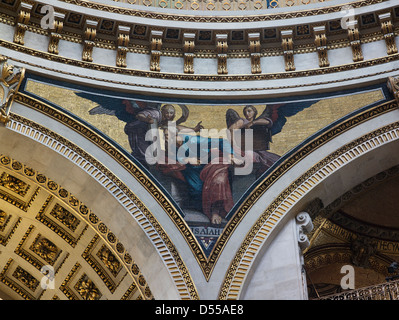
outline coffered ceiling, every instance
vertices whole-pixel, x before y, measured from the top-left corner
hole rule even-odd
[[[6,156],[0,156],[0,297],[4,299],[47,300],[101,300],[105,299],[116,300],[153,299],[152,293],[134,260],[108,227],[83,203],[74,195],[40,172]]]

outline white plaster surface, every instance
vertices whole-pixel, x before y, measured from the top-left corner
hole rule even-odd
[[[296,234],[296,223],[294,218],[290,218],[285,224],[280,231],[269,245],[257,264],[252,270],[252,276],[246,285],[246,289],[239,298],[246,300],[302,300],[308,298],[303,296],[303,292],[301,276],[300,249],[299,251]]]
[[[7,41],[12,42],[13,41],[13,37],[15,29],[15,27],[11,26],[6,24],[0,23],[0,32],[2,39]]]
[[[317,52],[310,52],[312,53],[300,54],[295,54],[294,56],[294,60],[295,66],[297,71],[303,70],[307,70],[316,69],[319,67],[318,63],[319,61]]]

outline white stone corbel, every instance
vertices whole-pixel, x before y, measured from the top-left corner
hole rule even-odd
[[[302,251],[306,249],[310,244],[310,242],[306,234],[307,233],[311,232],[313,229],[313,225],[312,220],[310,216],[307,212],[301,212],[296,216],[297,230],[297,237],[299,246]]]

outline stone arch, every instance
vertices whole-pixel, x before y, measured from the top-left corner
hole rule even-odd
[[[399,147],[398,114],[393,108],[390,112],[366,119],[365,114],[351,118],[348,122],[335,126],[334,131],[342,125],[347,128],[352,127],[348,131],[339,129],[340,133],[334,136],[331,131],[325,134],[331,138],[321,146],[311,151],[309,155],[296,162],[259,198],[254,206],[243,219],[241,223],[245,225],[245,220],[252,221],[252,226],[246,234],[233,259],[218,298],[225,299],[237,299],[256,298],[251,291],[251,286],[265,278],[265,272],[271,272],[275,268],[274,279],[279,278],[279,268],[283,267],[277,263],[272,266],[271,261],[266,259],[267,253],[273,243],[278,237],[279,233],[293,236],[291,240],[298,241],[295,224],[295,216],[306,209],[310,202],[316,198],[320,198],[325,207],[342,194],[342,190],[348,190],[368,178],[399,163],[399,159],[396,151]],[[301,281],[301,255],[297,246],[290,251],[295,256],[292,271],[296,273],[293,280],[300,287],[305,285]],[[256,208],[262,212],[260,216],[254,217]],[[274,287],[269,290],[278,290],[277,285],[278,281],[274,281]],[[258,294],[266,294],[268,289],[262,290]],[[397,106],[396,102],[385,103]],[[287,176],[286,183],[283,175]],[[302,293],[301,299],[306,298]]]
[[[102,150],[91,145],[79,145],[85,138],[70,140],[30,119],[11,113],[9,122],[6,127],[1,127],[0,131],[2,143],[1,153],[38,170],[67,188],[95,211],[100,220],[104,222],[120,241],[123,245],[126,252],[133,256],[148,283],[154,298],[173,299],[198,299],[198,295],[190,275],[181,257],[159,221],[152,214],[136,194],[136,190],[132,190],[124,184],[114,172],[105,164],[98,160],[101,156]],[[76,131],[70,133],[76,137]]]

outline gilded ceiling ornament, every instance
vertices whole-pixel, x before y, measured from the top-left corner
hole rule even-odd
[[[24,45],[24,41],[25,33],[28,28],[28,24],[30,20],[31,14],[31,10],[33,6],[32,4],[21,2],[18,14],[16,27],[13,40],[16,44]]]
[[[0,186],[2,186],[18,194],[18,195],[25,196],[30,187],[30,186],[21,180],[4,172],[1,176],[0,179]]]
[[[4,190],[6,184],[11,182],[16,194],[23,196],[19,191],[25,191],[29,186],[31,192],[27,193],[26,198],[34,191],[36,185],[40,184],[40,193],[47,192],[55,195],[57,201],[53,207],[54,195],[48,198],[36,219],[49,228],[73,247],[81,240],[80,244],[85,243],[81,236],[88,226],[84,226],[84,221],[89,222],[94,227],[99,224],[98,229],[103,235],[94,237],[100,241],[106,241],[104,237],[109,230],[90,209],[58,184],[44,175],[18,161],[12,159],[6,156],[0,155],[0,165],[6,167],[0,175],[0,185]],[[106,244],[102,242],[96,257],[90,255],[93,245],[87,248],[82,256],[100,277],[111,294],[115,294],[115,289],[125,280],[128,272],[132,275],[135,291],[129,298],[154,299],[151,291],[139,268],[134,262],[132,257],[125,251],[125,247],[112,233],[112,238],[116,248],[116,252],[111,251]],[[61,279],[61,273],[57,273],[67,259],[73,256],[72,251],[62,249],[46,232],[38,233],[35,237],[32,231],[40,231],[40,227],[36,229],[37,225],[31,225],[14,252],[21,258],[39,270],[46,264],[53,266],[55,273]],[[60,290],[70,299],[100,299],[103,295],[89,279],[83,276],[72,278],[78,281],[69,287],[69,278],[61,285]],[[22,219],[0,209],[0,244],[5,247],[10,241]],[[20,267],[13,277],[24,285],[24,289],[17,293],[25,299],[40,300],[43,291],[35,289],[34,279]],[[6,268],[0,274],[0,281],[15,291],[20,289],[7,279]],[[19,208],[15,194],[11,203]],[[81,227],[72,234],[69,231],[77,227]],[[11,126],[15,115],[11,112]],[[66,206],[69,211],[62,207],[60,203],[73,207]],[[56,219],[48,219],[51,214]],[[27,292],[34,291],[34,296]],[[65,225],[69,230],[63,230]],[[82,229],[82,233],[76,234]],[[139,283],[145,284],[139,287]],[[18,180],[13,176],[18,176]],[[74,234],[78,235],[74,239]]]
[[[388,87],[390,91],[391,91],[395,98],[398,103],[399,103],[399,79],[398,77],[394,78],[395,77],[390,77],[388,80]]]
[[[0,227],[2,227],[5,223],[7,218],[7,214],[4,211],[0,210]]]
[[[18,266],[15,270],[13,274],[13,278],[14,277],[17,279],[32,291],[35,291],[39,284],[39,281],[35,278],[28,272],[22,268]]]
[[[18,91],[20,85],[24,77],[25,68],[17,68],[7,63],[7,58],[0,56],[0,70],[1,74],[0,81],[0,123],[6,124],[9,120],[8,116],[13,98],[14,94]]]
[[[101,296],[101,294],[99,290],[95,285],[92,280],[88,279],[87,276],[84,275],[80,280],[75,286],[75,287],[81,296],[84,300],[98,300]]]
[[[43,238],[37,241],[36,241],[32,244],[31,249],[33,251],[37,254],[47,262],[53,264],[57,257],[59,251],[57,247],[54,243],[49,240],[45,238]]]
[[[104,244],[97,254],[101,260],[114,275],[115,275],[119,272],[121,265],[117,258],[112,253]]]

